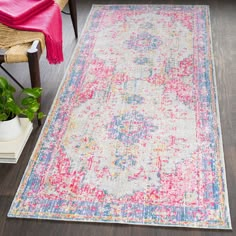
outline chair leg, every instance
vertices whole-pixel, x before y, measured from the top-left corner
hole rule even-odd
[[[76,0],[70,0],[68,1],[69,5],[70,13],[73,26],[75,34],[76,39],[78,36],[77,21],[77,11],[76,4]]]
[[[38,40],[34,41],[31,47],[27,52],[29,69],[30,74],[31,84],[32,88],[37,87],[41,87],[40,74],[39,61],[41,53],[41,48],[40,44]],[[41,123],[41,120],[38,119],[38,124],[40,127]],[[41,105],[41,100],[39,97],[39,102]]]

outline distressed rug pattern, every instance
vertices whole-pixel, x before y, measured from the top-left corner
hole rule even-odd
[[[9,212],[8,217],[35,218],[57,220],[136,224],[143,225],[227,229],[231,228],[220,123],[217,99],[212,48],[209,10],[208,6],[176,5],[93,5],[70,65],[56,97]]]

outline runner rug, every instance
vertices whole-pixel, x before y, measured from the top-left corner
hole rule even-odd
[[[72,57],[70,65],[58,92],[9,212],[8,217],[15,217],[75,221],[118,223],[160,226],[169,226],[226,229],[231,229],[222,143],[214,70],[209,12],[208,6],[174,5],[93,5],[77,47]]]

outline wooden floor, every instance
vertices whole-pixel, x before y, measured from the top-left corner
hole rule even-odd
[[[100,1],[78,0],[77,4],[79,33],[81,33],[84,24],[92,4],[130,3],[151,4],[206,4],[210,5],[213,41],[219,101],[226,167],[229,196],[232,224],[235,230],[231,231],[222,231],[197,229],[175,228],[155,227],[137,226],[116,224],[86,223],[80,223],[53,221],[17,219],[8,219],[6,216],[33,149],[40,133],[40,128],[35,128],[17,164],[16,165],[4,164],[0,164],[0,236],[25,236],[31,235],[35,236],[40,235],[45,236],[49,235],[66,236],[78,235],[83,236],[104,236],[108,235],[115,236],[126,236],[128,235],[137,236],[141,235],[150,236],[231,236],[236,235],[236,0],[184,0],[164,0],[160,1],[144,0],[135,0]],[[42,85],[44,92],[42,100],[42,110],[46,113],[48,113],[60,83],[68,64],[72,53],[76,45],[72,26],[69,15],[63,15],[64,48],[65,62],[59,65],[49,65],[43,54],[40,63],[41,69]],[[19,65],[9,65],[5,66],[26,86],[29,86],[29,77],[27,64]],[[5,75],[1,70],[0,75]]]

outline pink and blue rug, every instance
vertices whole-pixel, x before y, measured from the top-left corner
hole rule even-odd
[[[61,85],[9,212],[8,217],[14,217],[59,220],[134,224],[160,226],[189,227],[219,229],[231,229],[226,180],[213,60],[209,10],[208,6],[172,5],[94,5],[87,20],[86,24],[66,75]]]

